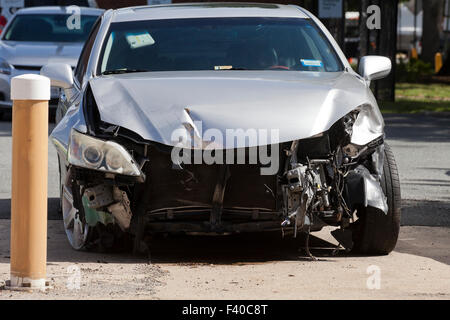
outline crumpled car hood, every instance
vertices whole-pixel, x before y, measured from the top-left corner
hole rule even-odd
[[[171,134],[176,130],[186,127],[186,123],[201,123],[201,128],[197,125],[194,129],[204,132],[209,129],[219,129],[225,137],[226,129],[261,130],[279,130],[279,135],[277,143],[307,138],[328,130],[335,122],[360,105],[368,103],[376,106],[376,102],[364,82],[353,74],[347,72],[329,73],[277,71],[197,71],[195,72],[154,72],[104,76],[92,79],[90,84],[99,109],[100,117],[104,121],[133,131],[145,139],[172,146],[177,145]],[[255,147],[255,143],[244,140],[238,141],[232,145],[227,142],[223,148]],[[267,143],[257,142],[261,145]]]

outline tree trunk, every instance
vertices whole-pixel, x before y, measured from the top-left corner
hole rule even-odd
[[[362,57],[369,54],[369,31],[366,24],[367,22],[367,8],[370,4],[370,0],[361,0],[360,11],[360,18],[359,22],[360,26],[359,25],[360,33],[360,46],[359,44],[360,52],[360,56]]]
[[[390,58],[392,62],[392,70],[390,74],[387,78],[373,82],[371,86],[376,97],[382,101],[395,101],[395,78],[396,56],[397,32],[397,24],[398,0],[361,0],[360,17],[360,57],[373,54],[385,56]],[[381,30],[369,30],[367,26],[367,18],[368,20],[367,8],[371,5],[376,5],[380,7],[380,11]]]
[[[444,0],[427,0],[423,2],[423,23],[422,52],[422,59],[427,62],[434,64],[434,57],[436,53],[440,50],[441,41],[440,37],[442,30],[442,20],[443,16]]]
[[[379,54],[390,58],[392,62],[392,70],[388,77],[381,80],[377,81],[377,98],[383,101],[395,101],[395,81],[396,59],[397,28],[398,0],[384,0],[380,1],[381,15],[381,31],[379,34],[379,40],[377,44]]]

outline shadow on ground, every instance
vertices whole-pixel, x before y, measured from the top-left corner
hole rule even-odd
[[[59,198],[48,198],[48,220],[61,220],[61,218]],[[11,215],[11,199],[0,199],[0,219],[10,219]]]
[[[202,236],[172,235],[168,237],[160,236],[152,238],[150,242],[150,256],[135,256],[130,253],[119,252],[115,253],[110,253],[79,251],[72,250],[68,243],[62,225],[62,221],[49,221],[48,234],[48,263],[66,262],[83,263],[99,263],[103,264],[112,263],[146,263],[150,261],[154,263],[211,264],[230,264],[267,263],[275,261],[293,261],[310,260],[303,249],[305,242],[305,236],[294,239],[290,236],[283,240],[280,233],[263,233],[217,236]],[[322,261],[325,261],[334,254],[335,245],[312,235],[310,241],[311,252]],[[10,256],[9,249],[9,220],[0,220],[0,263],[9,263]],[[337,255],[344,254],[340,250]]]
[[[434,115],[412,114],[384,114],[383,116],[385,120],[386,126],[385,130],[387,139],[409,142],[450,142],[450,125],[449,127],[450,117],[445,117],[440,114]]]
[[[289,234],[283,240],[281,232],[243,234],[222,236],[187,236],[183,235],[157,236],[149,239],[151,257],[137,257],[127,253],[78,252],[71,249],[67,241],[58,210],[60,201],[53,197],[49,202],[49,220],[48,259],[49,263],[62,261],[67,262],[116,263],[140,263],[150,261],[157,263],[214,264],[230,264],[263,263],[277,261],[298,261],[310,259],[305,252],[305,235],[300,235],[296,240]],[[402,227],[396,251],[431,258],[450,265],[450,203],[431,201],[403,201]],[[328,231],[320,233],[320,238],[314,233],[310,238],[311,253],[321,261],[334,261],[330,258],[342,258],[351,255],[343,250],[337,250],[331,236],[323,236]],[[9,242],[9,220],[4,220],[1,226],[0,234],[0,242]],[[3,219],[9,219],[9,212],[10,200],[0,200],[0,212]],[[9,262],[9,244],[0,251],[0,262]]]
[[[439,226],[450,227],[450,201],[445,202],[443,201],[434,201],[412,200],[402,200],[402,213],[401,226],[432,226],[436,227]]]
[[[230,264],[261,263],[273,261],[289,261],[310,260],[305,251],[305,235],[301,235],[295,240],[289,235],[283,240],[280,233],[262,233],[258,234],[245,234],[226,237],[212,236],[206,237],[169,236],[171,237],[153,239],[151,248],[152,260],[159,263],[177,263]],[[430,258],[443,263],[450,264],[450,203],[434,201],[404,201],[399,240],[395,251]],[[328,230],[324,230],[318,238],[314,233],[310,238],[311,253],[320,261],[336,261],[330,258],[343,258],[351,256],[362,256],[349,253],[342,249],[336,250],[335,242],[328,234]]]
[[[306,235],[300,235],[295,239],[288,235],[284,240],[279,232],[273,232],[271,233],[258,233],[224,236],[172,236],[165,238],[161,238],[153,239],[151,246],[151,257],[153,262],[160,263],[210,264],[231,264],[264,263],[276,261],[308,261],[312,259],[305,252],[305,245]],[[321,261],[331,261],[327,258],[346,254],[344,250],[340,250],[336,251],[336,245],[315,236],[311,236],[309,245],[312,253],[315,257]]]

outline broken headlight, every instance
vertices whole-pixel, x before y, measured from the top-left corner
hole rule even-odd
[[[368,104],[364,104],[354,110],[343,118],[343,121],[346,133],[350,136],[350,143],[344,146],[343,150],[346,155],[353,158],[357,157],[368,148],[375,146],[377,146],[382,143],[384,136],[384,122],[380,113],[379,110]]]
[[[95,170],[133,176],[140,176],[141,172],[133,158],[131,156],[122,146],[115,142],[101,140],[78,132],[72,129],[68,155],[68,160],[70,164],[77,166]]]

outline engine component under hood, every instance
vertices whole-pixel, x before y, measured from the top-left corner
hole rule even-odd
[[[362,104],[376,104],[364,83],[346,72],[332,73],[269,71],[199,71],[197,72],[157,72],[128,74],[109,76],[93,79],[90,83],[102,121],[134,131],[146,140],[174,146],[179,141],[173,141],[172,135],[174,131],[185,128],[187,123],[202,123],[193,129],[201,133],[209,129],[219,129],[225,137],[226,130],[278,130],[279,135],[269,143],[278,143],[307,138],[326,131],[337,121],[352,110]],[[243,148],[270,144],[265,141],[255,142],[238,139],[237,143],[233,141],[224,143],[215,149]]]

